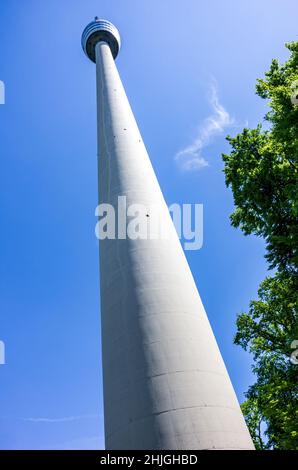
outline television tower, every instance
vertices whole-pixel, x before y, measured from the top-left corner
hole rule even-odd
[[[107,449],[167,449],[172,450],[195,449],[253,449],[252,441],[198,292],[129,103],[114,61],[120,49],[120,35],[114,24],[96,17],[85,29],[82,35],[82,46],[85,53],[96,65],[98,146],[99,203],[110,203],[116,208],[119,196],[125,196],[127,207],[132,204],[141,204],[147,208],[146,218],[150,221],[150,209],[154,204],[161,210],[163,227],[171,236],[165,239],[133,239],[123,236],[100,241],[101,308],[105,441]]]

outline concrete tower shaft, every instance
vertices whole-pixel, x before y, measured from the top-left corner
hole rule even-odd
[[[170,239],[149,240],[107,239],[100,241],[101,305],[105,431],[106,449],[254,449],[232,386],[194,281],[154,172],[116,67],[111,44],[100,37],[94,46],[96,64],[98,127],[98,156],[99,202],[112,204],[117,207],[117,196],[126,196],[128,204],[144,204],[148,209],[148,220],[150,220],[150,206],[159,206],[164,226],[170,235]]]

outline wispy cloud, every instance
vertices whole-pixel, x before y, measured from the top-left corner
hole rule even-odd
[[[87,419],[99,419],[101,415],[91,414],[89,415],[73,416],[59,417],[55,418],[43,417],[34,417],[22,418],[22,421],[37,423],[57,423],[68,422]]]
[[[175,155],[175,159],[183,171],[194,171],[199,170],[209,165],[209,164],[202,154],[202,150],[218,135],[222,134],[226,128],[234,124],[234,119],[229,114],[219,101],[216,81],[213,79],[210,89],[210,103],[212,110],[212,114],[205,119],[199,128],[197,135],[191,144],[182,149]]]

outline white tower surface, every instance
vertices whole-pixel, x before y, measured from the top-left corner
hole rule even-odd
[[[105,239],[100,241],[101,307],[104,402],[105,440],[107,449],[167,449],[172,450],[195,449],[250,449],[254,448],[230,380],[190,270],[131,109],[114,61],[120,48],[120,37],[118,31],[110,22],[97,18],[85,28],[82,37],[82,45],[86,54],[96,65],[98,128],[98,155],[99,203],[108,203],[117,207],[118,196],[126,196],[128,204],[142,204],[148,207],[146,216],[150,224],[150,206],[159,206],[164,227],[171,235],[170,239]]]

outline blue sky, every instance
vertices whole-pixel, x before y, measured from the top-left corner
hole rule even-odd
[[[55,0],[51,2],[0,0],[0,78],[6,86],[6,103],[0,107],[1,168],[0,243],[0,339],[6,344],[6,365],[0,365],[0,449],[103,448],[98,249],[94,231],[96,220],[94,214],[97,201],[95,67],[81,51],[80,38],[83,28],[96,15],[111,20],[119,28],[123,43],[117,65],[167,202],[204,203],[204,244],[201,250],[186,254],[239,399],[252,381],[249,356],[233,343],[236,313],[246,309],[266,271],[263,241],[254,237],[247,237],[229,225],[229,215],[233,209],[232,193],[225,187],[220,154],[229,148],[224,138],[226,134],[236,134],[245,125],[256,126],[266,111],[266,104],[254,94],[255,79],[263,75],[274,56],[284,62],[288,55],[283,43],[297,39],[297,4],[291,0],[207,0],[125,0],[103,1]]]

